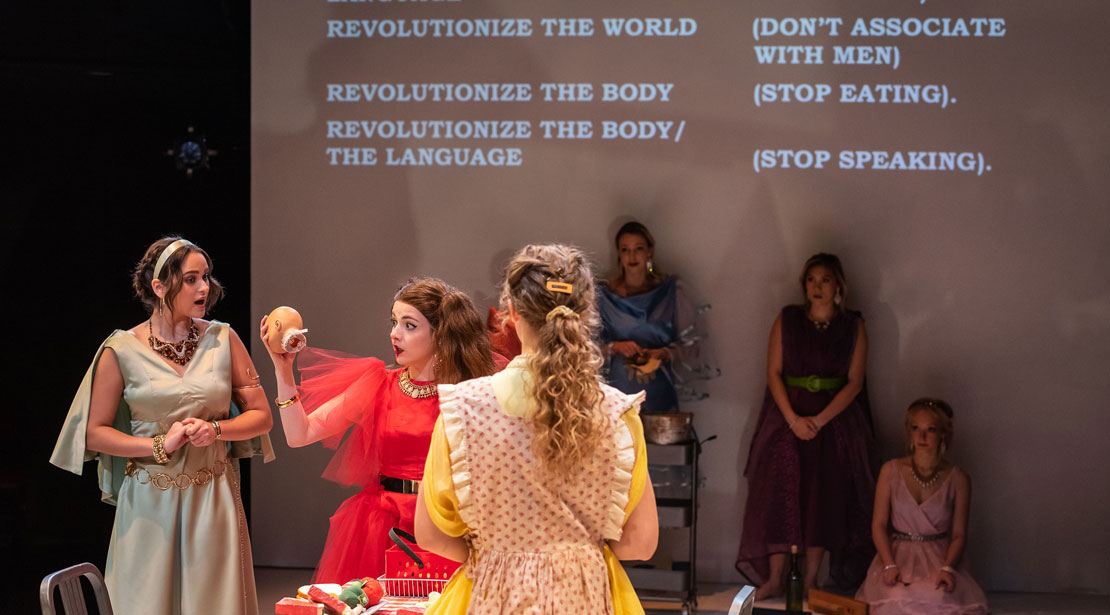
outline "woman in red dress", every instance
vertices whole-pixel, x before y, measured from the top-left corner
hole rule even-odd
[[[396,526],[412,533],[415,502],[434,423],[440,412],[436,383],[455,383],[496,372],[485,324],[467,295],[436,278],[410,280],[396,293],[391,313],[391,340],[399,368],[389,370],[380,359],[356,357],[326,350],[308,349],[300,353],[301,384],[298,390],[293,373],[294,354],[271,354],[278,384],[278,405],[287,442],[293,448],[321,441],[333,449],[353,425],[323,476],[344,485],[359,485],[363,490],[345,501],[331,518],[327,541],[313,581],[342,583],[355,578],[380,576],[384,569],[384,552],[389,545],[388,530]],[[265,317],[259,328],[264,340],[268,329]]]

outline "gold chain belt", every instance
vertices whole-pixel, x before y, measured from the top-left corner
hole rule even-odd
[[[126,464],[124,475],[133,477],[141,484],[150,484],[163,491],[173,487],[183,491],[193,485],[202,486],[210,482],[215,478],[221,476],[231,468],[232,462],[227,459],[221,459],[216,461],[211,469],[207,468],[202,468],[193,475],[182,473],[175,476],[164,473],[152,473],[145,468],[139,468],[130,458]]]

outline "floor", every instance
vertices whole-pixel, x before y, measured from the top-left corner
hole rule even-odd
[[[988,598],[994,615],[1110,615],[1110,596],[1019,593],[990,593]],[[297,588],[310,580],[312,569],[259,568],[255,572],[261,610],[263,614],[272,613],[272,605],[285,596],[295,595]],[[726,614],[733,598],[740,586],[713,585],[707,584],[702,587],[696,612],[705,615],[717,615]],[[646,607],[678,610],[678,605],[661,603],[646,603]],[[781,599],[777,604],[773,601],[757,603],[762,607],[773,608],[782,606]]]

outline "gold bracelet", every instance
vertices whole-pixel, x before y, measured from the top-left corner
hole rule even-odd
[[[220,439],[222,434],[222,430],[220,425],[218,421],[211,421],[211,424],[215,432],[215,439],[218,440]]]
[[[164,444],[165,434],[158,434],[153,437],[153,456],[156,462],[157,463],[163,465],[169,463],[169,458],[167,452],[165,451]]]
[[[283,409],[292,405],[299,401],[299,393],[295,393],[290,399],[283,401],[279,399],[275,398],[276,405],[279,409]]]

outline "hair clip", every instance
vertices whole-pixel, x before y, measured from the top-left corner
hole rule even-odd
[[[573,294],[573,285],[565,282],[559,282],[552,280],[548,280],[546,283],[546,289],[550,291],[568,294]]]

